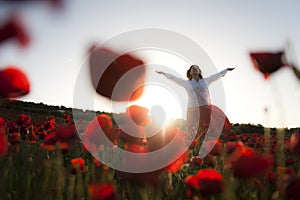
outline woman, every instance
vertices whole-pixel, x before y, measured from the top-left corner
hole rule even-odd
[[[190,131],[197,128],[198,133],[205,128],[207,128],[210,122],[210,118],[211,110],[209,106],[211,105],[209,90],[208,88],[210,84],[222,77],[228,72],[226,71],[231,71],[235,68],[228,68],[222,71],[207,78],[203,78],[202,73],[198,65],[192,65],[187,71],[186,75],[187,75],[188,80],[184,80],[175,76],[171,74],[160,71],[156,71],[157,73],[165,75],[165,77],[173,81],[181,86],[185,88],[188,94],[188,102],[187,119],[188,127]]]

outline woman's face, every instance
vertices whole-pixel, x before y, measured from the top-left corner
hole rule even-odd
[[[197,76],[199,76],[200,72],[201,73],[200,69],[194,66],[191,68],[190,74],[192,77]]]

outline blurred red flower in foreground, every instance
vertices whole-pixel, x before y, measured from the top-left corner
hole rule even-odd
[[[269,76],[269,75],[276,71],[280,68],[288,65],[285,60],[284,57],[284,52],[282,51],[278,51],[280,52],[254,52],[250,53],[250,57],[252,62],[253,62],[254,67],[261,72],[262,72],[266,80]]]
[[[28,34],[23,24],[19,18],[15,16],[13,16],[9,21],[1,26],[0,27],[0,43],[6,41],[4,40],[13,39],[17,39],[17,40],[21,46],[27,46],[29,43],[30,39]]]
[[[2,156],[6,155],[7,151],[8,144],[6,135],[5,124],[6,124],[4,119],[0,117],[0,156]]]
[[[72,143],[73,141],[77,139],[77,132],[76,128],[74,124],[69,124],[71,125],[59,126],[57,127],[55,133],[56,131],[56,137],[57,141],[62,142],[68,143]]]
[[[295,179],[289,183],[286,189],[286,196],[288,200],[296,200],[300,199],[300,195],[299,191],[300,185],[300,178],[297,178]]]
[[[108,183],[104,183],[100,184],[99,183],[97,184],[91,184],[88,186],[88,190],[89,194],[92,198],[94,200],[112,200],[116,199],[116,193],[115,188],[112,184]]]
[[[13,98],[22,96],[28,94],[30,90],[30,86],[29,81],[27,77],[24,72],[17,68],[12,66],[10,66],[1,70],[0,71],[0,96],[6,98]]]
[[[128,54],[123,54],[121,55],[108,49],[104,48],[91,48],[90,61],[90,69],[92,82],[94,87],[99,94],[109,98],[113,100],[120,101],[136,100],[140,97],[143,91],[143,87],[145,78],[145,69],[144,62],[138,58]]]
[[[5,128],[5,125],[6,123],[4,119],[0,117],[0,129],[3,128]]]
[[[194,195],[198,195],[199,192],[201,195],[206,197],[211,195],[220,193],[224,191],[225,184],[224,186],[223,176],[217,171],[213,169],[202,169],[198,171],[196,176],[192,175],[188,176],[185,180],[188,190],[188,194],[193,196]]]
[[[261,155],[257,155],[254,150],[246,146],[241,142],[238,142],[236,148],[230,155],[227,159],[227,163],[232,170],[235,176],[244,177],[246,178],[255,176],[265,171],[269,168],[271,167],[272,163],[270,158],[266,156]]]
[[[210,195],[212,194],[221,193],[224,189],[223,178],[221,174],[217,171],[213,169],[202,169],[197,172],[198,183],[199,185],[199,189],[202,194]]]
[[[1,132],[0,133],[0,156],[2,156],[6,155],[8,146],[7,137],[6,139],[6,134]]]
[[[232,166],[232,168],[234,175],[241,177],[251,177],[259,174],[263,172],[267,169],[271,167],[271,162],[268,158],[256,155],[252,155],[248,156],[241,156]]]

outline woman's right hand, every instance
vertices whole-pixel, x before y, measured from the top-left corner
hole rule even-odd
[[[156,73],[165,75],[165,72],[159,71],[155,71]]]

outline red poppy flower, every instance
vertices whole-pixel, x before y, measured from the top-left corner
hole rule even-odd
[[[272,166],[272,162],[271,158],[263,155],[257,155],[253,149],[244,145],[241,141],[239,141],[235,149],[230,155],[227,159],[226,162],[233,171],[234,175],[241,177],[250,177],[255,176],[263,172]]]
[[[7,153],[8,144],[7,139],[5,134],[0,132],[0,156],[5,156]]]
[[[87,171],[87,167],[84,164],[84,160],[81,158],[75,158],[71,160],[71,166],[72,164],[71,168],[72,166],[71,173],[73,174],[77,174],[79,172],[85,172]]]
[[[7,67],[7,68],[0,70],[0,96],[6,98],[13,98],[22,96],[28,94],[30,90],[30,86],[29,81],[27,77],[24,72],[17,68],[12,66]]]
[[[113,125],[110,116],[109,116],[105,114],[101,114],[97,116],[96,116],[87,126],[85,133],[83,134],[83,138],[87,141],[94,144],[99,145],[100,145],[103,139],[103,137],[100,131],[102,130],[107,138],[113,143],[115,143],[116,137],[115,128],[114,130]]]
[[[55,118],[53,117],[52,119],[52,117],[46,121],[43,125],[44,129],[48,131],[54,130],[56,125]]]
[[[148,116],[149,110],[146,108],[135,105],[131,105],[126,109],[126,113],[137,125],[144,126],[148,125],[151,121],[151,119],[149,115]]]
[[[47,134],[48,133],[44,130],[40,131],[38,131],[37,134],[39,137],[39,139],[44,140],[44,139]]]
[[[220,140],[218,139],[212,139],[210,140],[205,143],[206,149],[211,149],[211,151],[209,153],[212,155],[217,156],[221,154],[222,148],[222,144]],[[212,146],[214,147],[211,147]]]
[[[193,175],[190,175],[185,178],[185,183],[188,189],[193,191],[198,190],[199,190],[199,181],[197,176]]]
[[[171,173],[175,173],[179,171],[183,165],[184,164],[185,164],[186,159],[188,156],[188,152],[184,152],[181,156],[166,167],[167,171]]]
[[[296,133],[293,133],[290,137],[286,142],[286,148],[289,152],[293,154],[300,155],[300,134]]]
[[[63,117],[66,124],[70,124],[71,122],[71,116],[68,114],[64,113]]]
[[[58,141],[63,142],[71,142],[77,139],[77,130],[74,124],[70,124],[72,125],[61,126],[57,127],[56,131],[55,131],[56,133],[56,137]]]
[[[10,122],[7,124],[8,130],[9,133],[17,132],[19,130],[19,126],[14,122]]]
[[[145,78],[145,69],[144,62],[138,58],[128,54],[121,55],[108,49],[102,48],[92,48],[90,56],[90,69],[92,82],[94,87],[99,94],[109,98],[113,100],[120,101],[125,101],[134,100],[138,99],[141,95],[143,91],[143,87]],[[131,70],[135,70],[131,73],[127,73]],[[116,85],[118,89],[116,92]]]
[[[286,167],[278,167],[277,170],[277,175],[282,178],[282,181],[287,182],[292,182],[290,181],[296,178],[296,173],[292,168]]]
[[[16,119],[16,123],[20,126],[27,126],[27,127],[31,125],[31,117],[29,115],[25,114],[20,114],[17,120]]]
[[[98,167],[99,167],[103,165],[104,164],[100,163],[102,162],[97,159],[95,158],[94,157],[93,162],[97,168]]]
[[[200,193],[204,195],[205,196],[220,193],[224,191],[224,187],[223,176],[217,171],[213,169],[202,169],[197,172],[197,176],[198,180],[199,188]]]
[[[126,110],[126,113],[125,122],[121,129],[119,130],[118,135],[119,139],[120,139],[125,143],[133,143],[137,144],[142,145],[147,142],[148,143],[149,143],[148,138],[146,139],[148,132],[148,129],[145,128],[146,125],[149,125],[151,119],[148,114],[148,109],[135,105],[131,105],[133,106],[129,106]],[[150,147],[149,150],[151,149]]]
[[[4,119],[0,117],[0,129],[3,128],[5,128],[6,123]]]
[[[282,51],[278,51],[280,52],[254,52],[250,53],[250,56],[252,61],[255,68],[261,72],[262,72],[266,80],[268,78],[270,74],[271,74],[279,69],[284,66],[287,66],[287,64],[284,58],[284,52]]]
[[[17,132],[15,132],[9,135],[9,141],[11,144],[12,145],[16,144],[20,142],[20,134]]]
[[[36,142],[36,138],[37,140],[36,135],[33,131],[30,131],[28,135],[28,141],[29,143],[33,143]]]
[[[49,150],[53,150],[55,149],[56,141],[57,143],[56,133],[54,132],[50,132],[52,133],[47,134],[44,139],[43,143],[41,143],[41,147],[45,148]]]
[[[116,192],[115,188],[112,184],[108,183],[104,183],[100,184],[91,184],[88,186],[88,190],[89,194],[93,200],[112,200],[116,199]]]
[[[62,153],[67,153],[71,145],[76,141],[77,137],[77,131],[75,126],[74,124],[72,125],[59,126],[55,131],[45,135],[45,131],[41,132],[38,132],[40,138],[42,137],[44,138],[44,142],[42,143],[42,147],[44,147],[48,149],[48,150],[52,150],[54,149],[56,144],[58,144],[60,148]],[[36,140],[36,136],[34,134],[35,138]]]
[[[210,195],[217,194],[223,192],[225,187],[225,184],[223,180],[223,176],[217,171],[213,169],[203,169],[198,171],[196,176],[192,175],[186,177],[185,182],[187,186],[188,190],[187,193],[188,195],[192,200],[193,196],[197,196],[197,199],[200,198],[199,196],[203,197],[208,199]]]
[[[247,156],[254,155],[255,153],[254,149],[246,146],[243,142],[239,141],[236,144],[236,146],[235,151],[230,155],[234,157],[234,156],[236,157],[243,156]]]
[[[270,168],[272,163],[271,162],[269,158],[261,156],[255,155],[249,155],[245,156],[240,156],[237,160],[236,162],[232,163],[231,167],[233,171],[233,174],[240,177],[244,177],[246,178],[255,176],[265,171],[269,168]]]
[[[0,27],[0,43],[4,41],[12,38],[17,39],[17,40],[21,46],[26,46],[29,44],[30,40],[29,36],[24,26],[19,17],[13,16],[7,23],[1,26]]]

